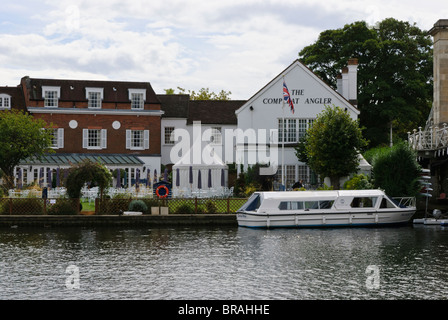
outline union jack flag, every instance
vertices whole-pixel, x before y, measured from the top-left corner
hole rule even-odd
[[[290,94],[286,85],[285,81],[283,81],[283,97],[285,102],[290,106],[292,114],[293,112],[294,114],[294,107]]]

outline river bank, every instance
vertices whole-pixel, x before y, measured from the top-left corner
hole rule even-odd
[[[101,226],[187,226],[191,225],[200,226],[209,226],[218,225],[237,226],[236,214],[170,214],[168,215],[112,215],[6,215],[0,216],[0,227],[67,227],[80,226],[84,227]]]

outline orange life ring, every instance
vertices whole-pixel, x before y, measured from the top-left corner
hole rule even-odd
[[[167,197],[169,193],[169,189],[164,185],[161,185],[156,188],[156,195],[160,198],[165,198]],[[160,195],[160,192],[158,192],[162,189],[165,189],[165,193],[164,195]]]

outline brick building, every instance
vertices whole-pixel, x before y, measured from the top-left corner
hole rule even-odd
[[[43,79],[31,78],[27,76],[21,79],[20,85],[16,88],[1,87],[2,106],[9,103],[10,107],[26,110],[36,118],[42,118],[49,126],[48,130],[54,130],[53,148],[55,152],[40,160],[28,159],[18,166],[24,171],[21,175],[25,184],[42,178],[46,184],[49,178],[48,171],[55,172],[58,168],[62,169],[67,168],[83,159],[88,158],[101,161],[110,169],[123,169],[127,172],[125,184],[130,184],[135,177],[138,169],[141,178],[145,178],[149,172],[160,171],[161,157],[160,153],[161,133],[161,104],[149,82],[131,82]]]

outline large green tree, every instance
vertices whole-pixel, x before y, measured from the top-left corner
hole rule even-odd
[[[304,138],[302,138],[296,150],[296,154],[300,161],[307,163],[312,170],[323,177],[329,177],[332,185],[334,189],[339,189],[340,178],[350,175],[358,170],[359,162],[359,152],[367,145],[367,141],[363,137],[358,120],[352,120],[348,112],[338,107],[328,107],[318,115],[311,128],[307,130]]]
[[[366,128],[364,135],[370,142],[372,147],[388,142],[390,128],[392,124],[394,134],[401,138],[406,138],[406,132],[410,129],[424,124],[431,108],[432,94],[432,42],[428,33],[409,23],[389,18],[378,23],[374,26],[369,26],[366,22],[360,21],[349,24],[340,29],[323,31],[315,43],[306,47],[299,52],[299,59],[331,86],[336,89],[337,76],[350,58],[358,58],[358,107],[361,111],[360,116],[361,125]]]
[[[29,157],[40,157],[45,154],[53,151],[50,147],[52,143],[53,134],[52,130],[42,130],[48,126],[42,119],[37,119],[26,113],[14,110],[6,110],[0,112],[0,168],[3,172],[4,186],[8,189],[14,188],[14,169],[21,161]]]

